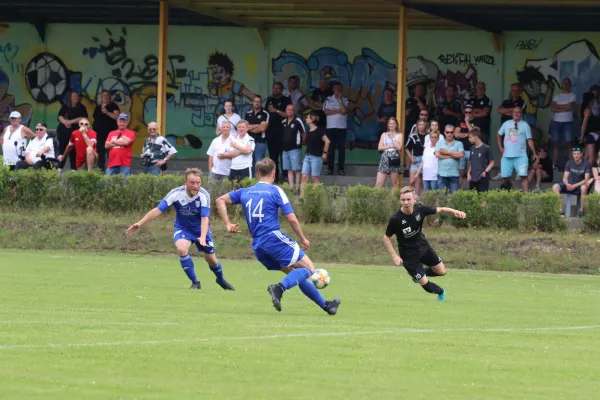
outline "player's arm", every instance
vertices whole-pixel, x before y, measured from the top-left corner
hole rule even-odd
[[[167,202],[163,200],[157,207],[149,211],[141,220],[129,227],[127,231],[128,235],[130,235],[141,228],[144,225],[150,222],[160,216],[164,212],[163,207],[165,211],[168,207]]]
[[[198,240],[201,246],[207,246],[206,239],[207,233],[209,229],[210,205],[210,195],[202,195],[201,198],[200,216],[201,218],[201,232],[200,236]]]
[[[435,209],[436,213],[447,214],[452,214],[457,218],[462,219],[466,218],[466,213],[452,208],[444,207],[438,207]]]
[[[227,211],[227,207],[233,204],[232,197],[230,194],[234,194],[238,191],[232,192],[224,195],[220,197],[216,200],[216,204],[219,215],[222,220],[226,226],[228,231],[232,233],[238,233],[238,224],[232,224],[229,218]],[[240,198],[236,195],[234,195],[234,198]],[[238,200],[236,204],[239,204],[239,200]]]
[[[396,253],[392,243],[391,238],[395,233],[396,222],[392,216],[389,221],[387,226],[386,231],[383,237],[384,244],[389,253],[392,257],[394,264],[398,266],[403,263],[403,261],[400,256]]]
[[[288,222],[293,230],[300,239],[303,245],[303,250],[308,250],[309,246],[310,248],[310,243],[308,239],[304,236],[302,229],[298,220],[295,214],[293,212],[286,215]]]

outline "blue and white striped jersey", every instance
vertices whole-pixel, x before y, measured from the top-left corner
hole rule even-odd
[[[165,212],[169,207],[173,206],[176,211],[176,216],[174,224],[174,230],[177,231],[181,230],[200,237],[201,231],[201,217],[210,217],[210,195],[204,188],[200,188],[199,192],[194,196],[189,196],[186,191],[185,186],[181,186],[170,191],[160,203],[157,207],[161,212]]]

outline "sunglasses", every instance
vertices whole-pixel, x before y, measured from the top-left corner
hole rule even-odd
[[[422,116],[428,116],[428,114],[426,113],[423,113],[418,115]]]
[[[472,111],[465,111],[465,114],[472,114]]]
[[[453,131],[445,131],[445,134],[452,134],[455,132]]]
[[[44,130],[44,128],[36,128],[36,131],[39,132],[43,132]]]
[[[89,123],[85,123],[81,122],[80,124],[79,122],[79,126],[89,126],[90,124]]]

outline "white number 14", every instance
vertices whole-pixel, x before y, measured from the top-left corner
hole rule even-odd
[[[263,199],[262,199],[258,202],[253,210],[251,210],[252,208],[252,199],[251,199],[246,203],[246,207],[247,207],[250,214],[250,219],[254,218],[258,218],[260,224],[261,223],[264,216],[263,212],[262,214]]]

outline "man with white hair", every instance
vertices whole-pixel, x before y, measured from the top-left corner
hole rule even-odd
[[[13,171],[19,159],[19,152],[26,147],[28,138],[34,138],[35,136],[33,132],[27,127],[21,124],[21,114],[17,111],[12,111],[9,116],[10,121],[10,125],[6,127],[0,138],[0,142],[2,146],[3,163]]]
[[[144,167],[144,173],[159,176],[162,170],[166,169],[166,164],[177,152],[174,146],[169,143],[167,139],[159,134],[159,125],[155,122],[148,123],[148,130],[149,136],[145,141],[142,152],[140,156],[142,158]]]
[[[25,151],[25,160],[19,160],[16,165],[16,170],[26,169],[32,167],[35,169],[40,169],[47,165],[46,159],[56,159],[53,141],[48,135],[46,129],[46,125],[43,123],[38,123],[36,126],[35,138],[30,141]]]

